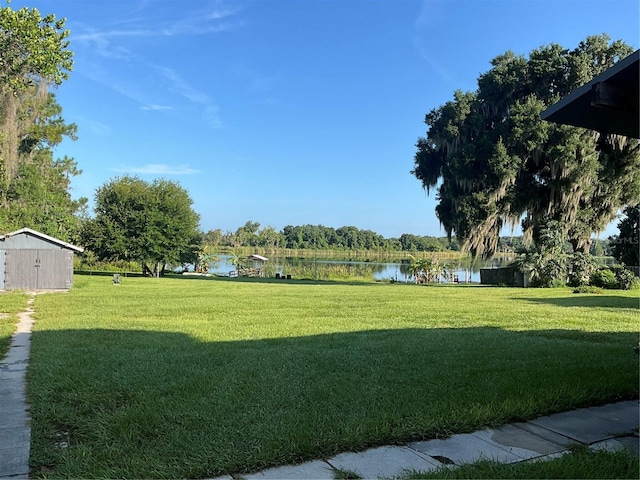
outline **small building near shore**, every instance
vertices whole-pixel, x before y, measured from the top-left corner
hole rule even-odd
[[[27,228],[22,229],[0,236],[0,281],[0,290],[69,290],[73,284],[73,261],[75,253],[82,253],[83,249],[40,232]]]
[[[517,287],[529,287],[531,283],[530,276],[521,272],[513,266],[506,266],[508,267],[490,268],[484,268],[480,269],[480,283],[486,285],[516,286]]]
[[[264,277],[264,263],[268,261],[268,258],[257,254],[253,254],[246,257],[247,264],[245,268],[240,269],[239,274],[240,276],[259,277]]]

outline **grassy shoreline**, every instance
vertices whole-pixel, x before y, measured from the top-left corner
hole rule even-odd
[[[610,292],[598,296],[574,295],[567,289],[532,290],[484,287],[292,282],[126,278],[118,288],[108,278],[82,276],[68,295],[38,295],[28,385],[33,420],[31,460],[35,475],[58,477],[109,477],[200,478],[251,471],[379,445],[439,437],[569,409],[624,398],[638,398],[638,362],[631,350],[637,342],[637,292]]]
[[[255,253],[265,255],[271,255],[276,257],[313,258],[337,260],[353,260],[370,261],[383,259],[387,261],[396,261],[409,260],[413,257],[418,258],[460,259],[469,257],[468,255],[459,251],[416,251],[412,252],[406,251],[366,250],[332,249],[299,249],[277,248],[249,247],[220,247],[220,251],[229,252],[241,256],[245,256]],[[509,257],[515,254],[508,254]]]

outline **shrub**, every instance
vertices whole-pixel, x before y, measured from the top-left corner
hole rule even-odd
[[[616,278],[617,288],[624,290],[629,290],[634,289],[640,287],[640,282],[631,271],[627,270],[623,265],[615,265],[610,268]]]
[[[607,289],[614,289],[618,287],[618,283],[615,275],[613,271],[606,267],[604,267],[599,269],[592,275],[591,280],[591,284],[595,286]]]
[[[520,256],[514,260],[513,264],[518,271],[530,275],[531,287],[564,287],[567,280],[567,255],[561,252],[535,248],[536,249],[522,251]]]
[[[588,285],[593,274],[597,269],[597,265],[592,255],[579,252],[573,254],[572,263],[572,272],[569,277],[569,286],[576,287],[583,285]]]
[[[547,259],[542,271],[541,282],[541,286],[552,288],[564,287],[567,277],[567,265],[564,257],[552,257]]]

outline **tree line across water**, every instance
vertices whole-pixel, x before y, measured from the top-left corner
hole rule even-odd
[[[381,251],[410,251],[431,252],[460,251],[457,240],[444,237],[422,236],[406,233],[397,238],[387,238],[370,230],[365,230],[352,226],[343,226],[338,228],[316,225],[285,226],[281,231],[276,231],[272,226],[261,228],[258,222],[248,221],[234,232],[229,231],[224,232],[220,229],[210,230],[203,235],[203,243],[211,247],[257,247],[269,250],[278,249],[358,250]]]

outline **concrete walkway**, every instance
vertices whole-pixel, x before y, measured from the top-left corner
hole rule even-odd
[[[221,480],[239,478],[250,480],[277,479],[335,479],[336,470],[350,471],[366,479],[389,478],[405,474],[409,471],[432,471],[444,465],[462,465],[485,459],[508,463],[555,458],[568,452],[571,445],[588,445],[592,450],[603,449],[613,451],[625,449],[636,455],[639,451],[639,439],[638,435],[640,404],[637,400],[620,402],[597,407],[585,408],[538,418],[529,422],[507,425],[497,429],[485,429],[471,433],[454,435],[446,439],[439,439],[417,442],[402,446],[384,446],[357,453],[343,453],[328,459],[317,460],[298,465],[279,467],[251,474],[217,477]]]
[[[28,309],[19,314],[19,320],[16,331],[13,336],[7,356],[0,363],[0,478],[27,479],[29,470],[30,434],[30,417],[26,400],[26,372],[29,358],[32,326],[34,322],[32,318],[34,294],[28,301]]]

